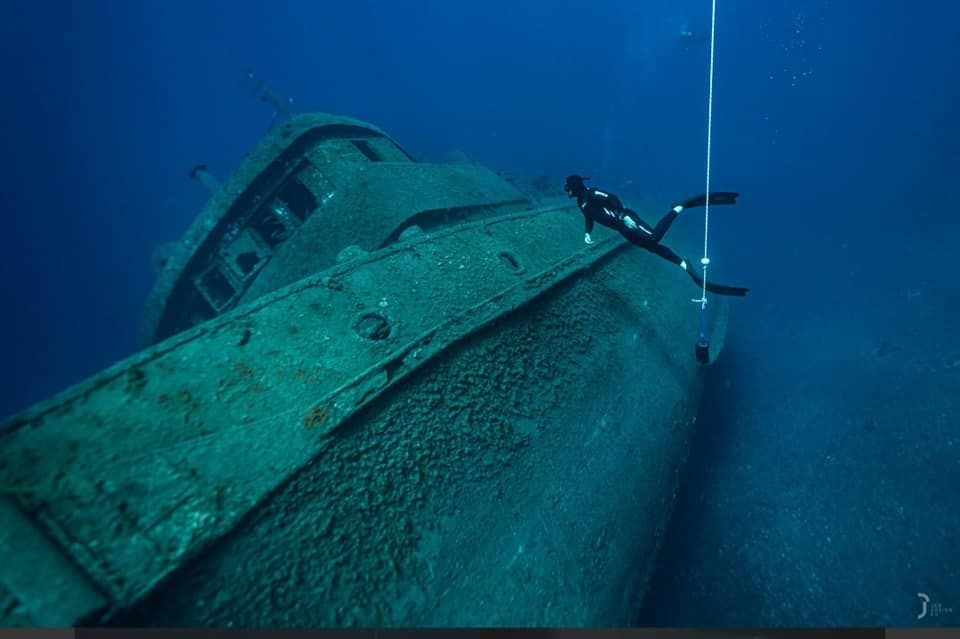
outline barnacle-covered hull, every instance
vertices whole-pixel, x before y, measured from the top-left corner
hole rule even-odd
[[[182,625],[623,625],[640,602],[670,513],[696,410],[702,380],[690,351],[688,281],[613,237],[586,248],[580,240],[575,208],[529,204],[516,210],[462,218],[428,232],[388,233],[389,243],[343,252],[333,264],[178,331],[108,370],[0,425],[3,543],[0,547],[0,623],[48,625],[99,623]],[[713,335],[722,337],[723,313],[719,313]]]

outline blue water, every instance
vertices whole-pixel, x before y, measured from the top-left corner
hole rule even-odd
[[[960,158],[960,4],[949,1],[719,0],[714,118],[713,188],[743,192],[739,206],[715,211],[710,234],[714,277],[755,289],[746,300],[736,302],[726,352],[713,369],[682,499],[640,623],[692,625],[960,625],[960,419],[960,342],[955,335],[960,298],[957,258]],[[709,12],[707,0],[661,3],[624,1],[349,2],[134,2],[103,0],[97,3],[5,2],[0,29],[4,88],[3,231],[0,255],[4,308],[0,338],[0,415],[9,415],[135,352],[139,314],[154,277],[150,257],[156,245],[179,238],[207,196],[185,173],[198,162],[225,178],[268,128],[272,110],[251,96],[244,69],[250,67],[301,110],[345,114],[377,124],[420,159],[440,159],[457,150],[490,167],[520,175],[583,173],[655,220],[670,201],[703,190]],[[699,217],[680,220],[670,235],[695,248],[703,231]],[[920,591],[953,612],[918,619]]]

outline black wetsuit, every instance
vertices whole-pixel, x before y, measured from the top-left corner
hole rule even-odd
[[[585,233],[589,235],[592,231],[595,223],[615,230],[632,243],[658,255],[683,268],[698,286],[703,286],[703,281],[692,266],[660,241],[678,215],[677,211],[672,209],[653,227],[646,223],[635,211],[625,208],[617,196],[595,188],[586,188],[577,195],[577,204],[585,218]],[[707,290],[716,294],[742,296],[750,289],[723,285],[707,282]]]

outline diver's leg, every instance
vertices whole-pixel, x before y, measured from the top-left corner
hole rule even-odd
[[[622,236],[633,244],[642,248],[648,249],[657,243],[652,241],[652,229],[641,220],[635,217],[624,217],[624,227],[618,230]]]
[[[678,255],[668,247],[662,244],[656,243],[644,247],[650,251],[679,266],[689,273],[691,272],[690,268],[687,264],[685,260]]]
[[[683,207],[678,205],[670,210],[653,228],[638,216],[635,211],[629,209],[625,209],[624,223],[634,231],[634,224],[638,230],[642,232],[646,239],[653,242],[659,242],[670,227],[679,214]]]
[[[625,228],[622,233],[627,239],[633,241],[630,236],[633,235],[642,243],[658,241],[654,237],[654,229],[640,217],[636,212],[631,209],[624,209],[623,223]]]
[[[672,208],[656,225],[653,230],[653,237],[654,241],[659,242],[668,230],[683,208],[682,206],[677,205]]]
[[[703,287],[703,280],[692,266],[668,247],[661,244],[657,243],[644,246],[648,250],[681,267],[699,287]],[[707,284],[707,291],[720,295],[745,296],[749,289],[745,288],[716,284],[709,282]]]

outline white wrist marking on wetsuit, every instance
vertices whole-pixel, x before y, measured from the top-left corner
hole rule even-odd
[[[682,260],[680,264],[680,267],[685,270],[686,270],[686,264],[685,260]]]

